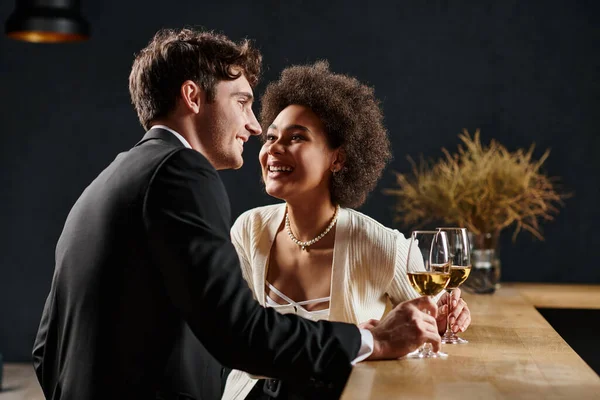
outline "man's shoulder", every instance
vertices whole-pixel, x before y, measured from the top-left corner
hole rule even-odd
[[[221,183],[220,178],[217,172],[210,162],[200,152],[181,146],[177,146],[157,140],[138,145],[118,155],[111,165],[112,169],[116,168],[127,174],[139,175],[140,174],[149,175],[149,182],[152,186],[158,176],[164,179],[187,180],[207,180],[216,183]]]
[[[150,162],[154,162],[160,165],[167,163],[189,167],[205,169],[216,173],[216,171],[208,159],[199,152],[182,146],[177,146],[160,140],[156,140],[143,143],[132,148],[128,151],[122,154],[127,157],[141,157],[146,159]]]

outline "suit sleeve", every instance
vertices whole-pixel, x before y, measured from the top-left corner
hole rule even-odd
[[[39,383],[46,397],[51,397],[57,377],[55,375],[58,368],[54,364],[56,359],[57,345],[57,332],[54,302],[55,291],[53,287],[46,300],[40,323],[33,347],[32,356],[33,366]]]
[[[47,298],[45,304],[37,334],[36,336],[32,353],[32,360],[37,379],[44,388],[44,373],[43,368],[46,345],[49,327],[50,305],[52,292]]]
[[[311,381],[331,386],[343,387],[351,370],[351,362],[357,354],[361,343],[359,330],[354,325],[322,321],[314,322],[291,315],[280,315],[275,310],[262,308],[256,301],[241,275],[238,257],[229,237],[230,212],[227,195],[218,175],[206,159],[193,150],[183,149],[169,156],[158,168],[149,185],[144,204],[144,217],[149,241],[156,264],[163,276],[167,292],[171,300],[202,344],[224,365],[252,373],[294,381]]]

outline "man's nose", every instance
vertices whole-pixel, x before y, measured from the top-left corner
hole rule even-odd
[[[250,118],[245,127],[251,134],[252,135],[259,135],[262,133],[262,129],[256,118],[254,114],[254,112],[251,112]]]

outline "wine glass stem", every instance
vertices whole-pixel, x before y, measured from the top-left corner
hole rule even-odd
[[[433,348],[431,343],[427,342],[422,345],[421,350],[422,353],[433,353]]]
[[[453,289],[448,289],[450,290],[447,290],[448,295],[447,308],[446,327],[446,330],[445,335],[449,337],[452,333],[450,323],[450,318],[452,299],[452,293]]]
[[[420,352],[423,354],[428,354],[433,353],[433,348],[431,343],[427,342],[426,342],[422,344],[420,348]],[[431,315],[430,311],[428,310],[424,311],[429,315]],[[426,296],[430,299],[432,299],[432,296]]]

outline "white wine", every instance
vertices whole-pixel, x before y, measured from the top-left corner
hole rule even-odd
[[[450,280],[450,273],[430,272],[409,272],[408,277],[409,281],[413,287],[419,294],[424,295],[432,296],[436,295],[444,289]]]
[[[446,290],[451,290],[456,288],[462,284],[469,276],[471,271],[471,266],[450,266],[450,280],[447,286],[446,285]]]

